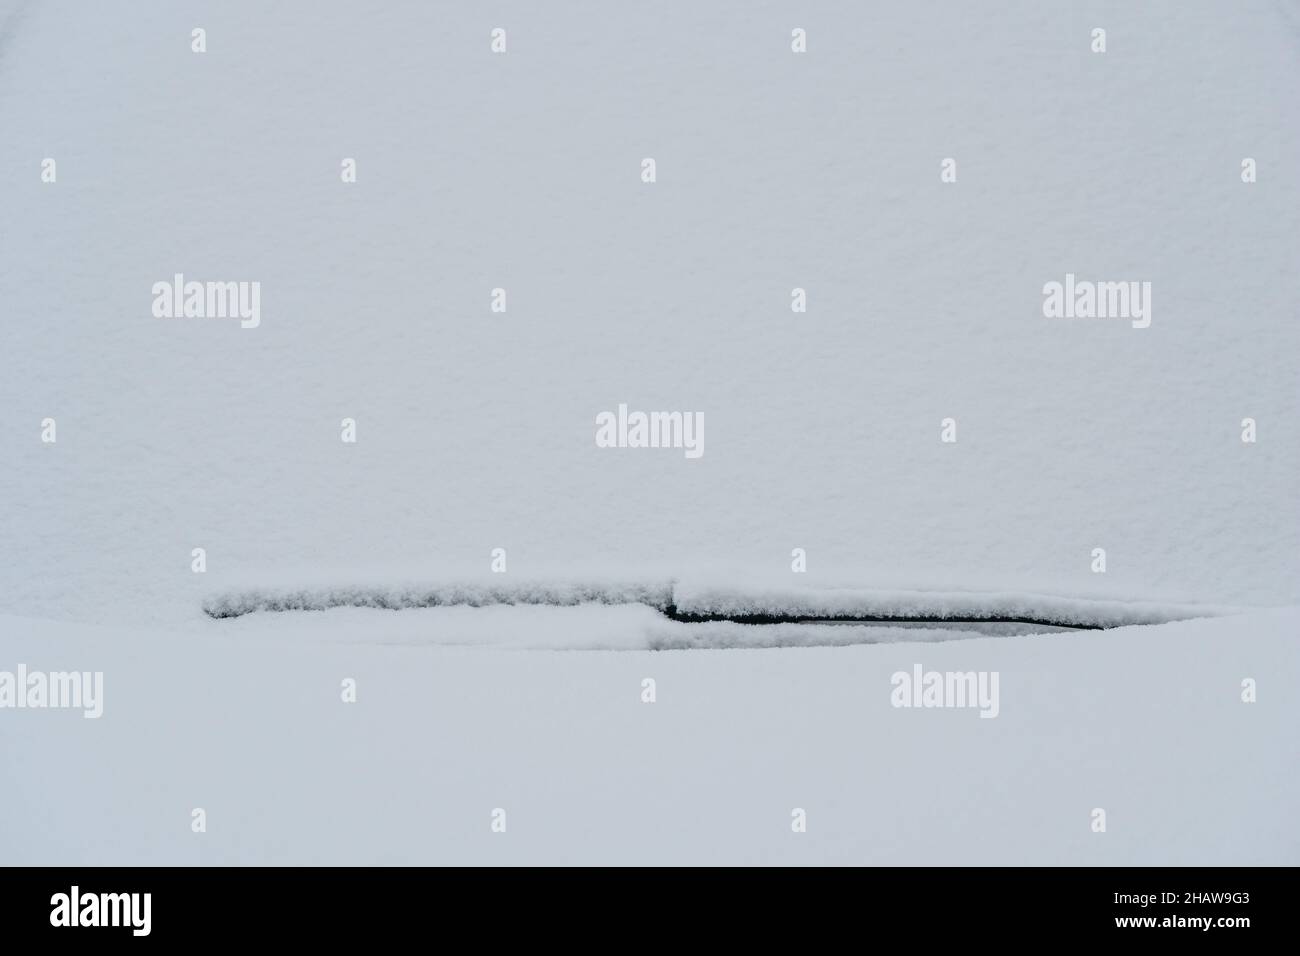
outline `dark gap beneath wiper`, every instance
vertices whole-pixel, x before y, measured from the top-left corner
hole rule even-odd
[[[951,626],[1014,625],[1057,630],[1106,630],[1105,624],[1073,623],[1041,618],[992,616],[984,617],[892,616],[871,615],[867,616],[847,615],[813,616],[806,614],[793,614],[787,615],[766,613],[740,614],[681,612],[674,604],[660,610],[667,618],[682,623],[701,623],[724,622],[751,625],[772,625],[789,624],[812,625],[862,625],[947,627]]]

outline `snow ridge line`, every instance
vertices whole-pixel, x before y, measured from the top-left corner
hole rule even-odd
[[[215,594],[202,603],[207,616],[221,620],[266,611],[318,611],[341,607],[364,607],[395,610],[455,606],[531,605],[560,607],[641,604],[657,610],[673,621],[690,624],[727,622],[752,625],[865,624],[896,623],[946,625],[965,623],[1018,624],[1080,629],[1099,629],[1131,625],[1145,625],[1235,613],[1238,609],[1214,606],[1090,599],[1014,592],[958,592],[824,588],[704,586],[672,582],[471,582],[399,586],[369,585],[240,589]]]
[[[588,604],[622,605],[643,604],[663,611],[672,603],[672,583],[659,584],[575,583],[528,583],[518,584],[457,583],[387,587],[370,585],[280,589],[256,588],[226,592],[204,599],[203,610],[208,616],[219,619],[238,617],[249,613],[271,611],[319,611],[339,607],[364,607],[396,610],[450,606],[537,605],[567,607]]]

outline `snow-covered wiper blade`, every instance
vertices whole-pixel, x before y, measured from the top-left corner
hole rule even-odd
[[[723,585],[682,581],[484,581],[234,588],[212,594],[203,604],[204,613],[213,618],[232,618],[258,612],[321,611],[344,606],[393,610],[442,607],[623,605],[638,604],[653,608],[672,621],[703,624],[725,622],[758,626],[820,624],[950,627],[994,625],[1032,629],[1100,629],[1222,615],[1235,612],[1233,608],[1160,602],[1113,600],[1010,591],[909,590],[844,587],[803,587]]]

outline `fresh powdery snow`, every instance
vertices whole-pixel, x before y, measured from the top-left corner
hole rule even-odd
[[[1300,863],[1300,494],[1300,112],[1300,18],[1286,2],[925,3],[459,4],[0,2],[0,863]]]
[[[766,650],[552,651],[538,648],[609,646],[665,627],[645,607],[451,608],[394,612],[365,608],[236,618],[202,633],[3,618],[6,659],[52,670],[87,669],[104,673],[103,716],[47,711],[0,712],[5,795],[0,857],[7,863],[487,863],[1289,864],[1300,852],[1292,816],[1300,800],[1292,690],[1300,680],[1295,640],[1300,617],[1292,610],[1052,636]],[[982,708],[895,707],[895,674],[911,675],[919,664],[926,672],[998,673],[996,719],[982,719]],[[1240,677],[1258,680],[1258,702],[1242,703]],[[491,811],[508,812],[507,833],[490,832]],[[191,832],[192,809],[206,810],[206,833]],[[807,832],[791,832],[792,809],[807,812]],[[340,702],[342,680],[356,681],[356,703]],[[1095,808],[1106,810],[1106,833],[1090,830]],[[641,703],[645,679],[655,681],[656,703]]]

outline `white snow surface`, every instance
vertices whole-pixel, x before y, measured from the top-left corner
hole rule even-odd
[[[612,634],[644,640],[649,609],[576,607],[334,611],[242,617],[199,634],[1,618],[7,658],[49,670],[91,668],[104,672],[104,716],[94,721],[66,711],[0,712],[0,767],[5,771],[0,860],[9,863],[871,864],[1295,864],[1300,858],[1295,694],[1300,668],[1294,610],[1045,637],[756,650],[554,652],[529,647]],[[891,675],[920,665],[937,671],[997,670],[1001,712],[991,721],[970,710],[903,710],[890,705]],[[1242,676],[1258,678],[1258,703],[1239,701]],[[491,833],[490,813],[499,806],[509,814],[506,834]],[[340,680],[357,680],[357,703],[340,703]],[[207,810],[207,833],[190,832],[193,807]],[[642,680],[656,679],[657,703],[640,703]],[[789,829],[795,806],[809,814],[806,834]],[[1090,813],[1107,809],[1107,833],[1090,831]]]
[[[1300,211],[1297,27],[1289,4],[1184,2],[996,5],[712,2],[674,10],[581,2],[476,4],[132,3],[132,8],[54,1],[0,3],[0,289],[6,340],[0,356],[3,527],[0,610],[87,622],[177,622],[196,612],[205,584],[189,573],[191,549],[206,547],[210,573],[448,565],[454,580],[486,570],[492,547],[507,548],[511,574],[566,578],[585,566],[633,580],[719,571],[735,579],[788,572],[793,547],[808,551],[807,586],[1005,591],[1213,603],[1292,604],[1300,601],[1299,388]],[[1044,319],[1041,286],[1066,275],[1153,282],[1153,324]],[[179,272],[192,279],[261,281],[262,323],[152,317],[151,284]],[[703,412],[705,454],[595,447],[595,415],[618,406]],[[509,53],[489,53],[492,27],[509,29]],[[940,159],[958,159],[958,183],[939,183]],[[790,53],[791,27],[808,30],[809,53]],[[1088,50],[1095,25],[1110,30],[1107,54]],[[1241,157],[1259,160],[1259,182],[1240,182]],[[358,159],[358,183],[340,183],[341,158]],[[808,289],[809,312],[790,312],[791,288]],[[939,442],[941,418],[958,420],[957,444]],[[191,53],[190,29],[207,28],[209,52]],[[57,419],[58,444],[38,441],[43,418]],[[39,181],[44,156],[58,159],[58,183]],[[1258,420],[1259,442],[1240,442],[1242,418]],[[639,182],[644,156],[658,160],[658,182]],[[488,310],[494,287],[510,294],[505,315]],[[1092,548],[1108,550],[1107,574],[1091,573]],[[339,441],[342,418],[357,420],[357,444]]]

